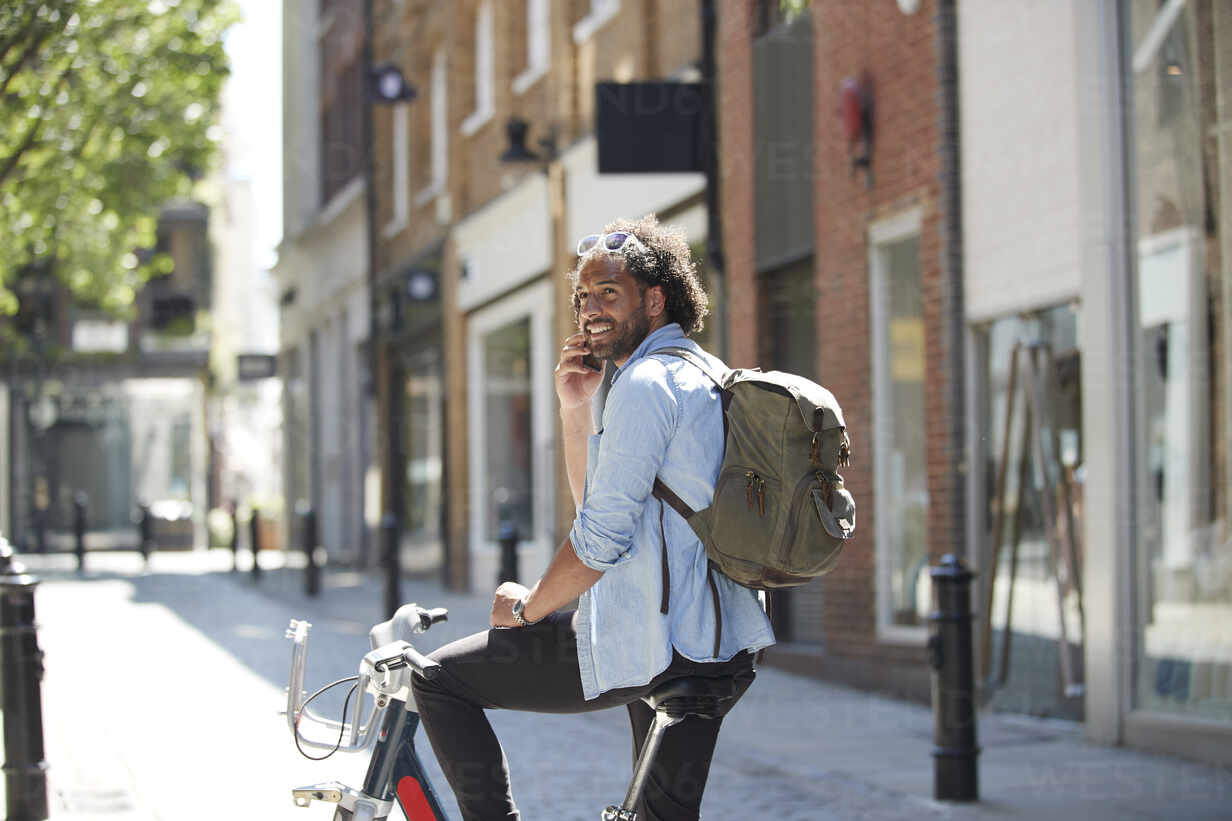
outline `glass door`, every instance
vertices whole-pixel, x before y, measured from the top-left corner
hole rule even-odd
[[[558,347],[550,341],[553,294],[550,283],[544,280],[475,313],[470,319],[468,337],[469,379],[468,392],[471,583],[473,590],[489,589],[496,584],[502,543],[513,540],[518,554],[518,579],[532,584],[544,570],[556,545],[554,529],[555,468],[555,395],[552,381],[553,353]]]

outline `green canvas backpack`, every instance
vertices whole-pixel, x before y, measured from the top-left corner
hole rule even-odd
[[[712,380],[721,394],[724,416],[725,438],[724,453],[711,506],[695,512],[657,477],[652,494],[683,516],[704,546],[713,566],[741,585],[762,591],[799,586],[833,568],[845,543],[855,532],[855,502],[837,469],[850,463],[850,442],[840,406],[830,391],[800,376],[774,371],[735,369],[717,374],[705,360],[686,348],[662,348],[651,353],[674,355],[694,365]],[[666,609],[670,581],[664,552],[663,613]],[[717,590],[711,580],[717,611]]]

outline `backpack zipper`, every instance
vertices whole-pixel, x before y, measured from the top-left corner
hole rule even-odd
[[[765,502],[764,500],[765,480],[753,471],[745,471],[746,487],[746,496],[747,506],[749,510],[753,510],[753,497],[755,491],[756,493],[758,502],[757,507],[761,517],[765,518]]]

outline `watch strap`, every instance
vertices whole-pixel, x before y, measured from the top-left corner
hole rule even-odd
[[[526,596],[515,602],[512,609],[512,614],[515,621],[520,627],[528,627],[539,622],[531,622],[524,617],[523,613],[526,603]]]

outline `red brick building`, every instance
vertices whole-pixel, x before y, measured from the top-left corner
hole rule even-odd
[[[959,252],[955,83],[942,67],[953,66],[953,4],[926,0],[913,12],[909,3],[814,0],[796,18],[784,14],[777,3],[723,3],[719,30],[720,136],[723,226],[730,287],[729,361],[733,364],[810,372],[842,402],[854,447],[853,465],[844,473],[860,508],[858,534],[835,571],[809,586],[780,596],[773,610],[782,643],[768,657],[774,663],[919,697],[928,693],[924,646],[929,597],[928,565],[947,552],[963,553],[964,529],[961,272]],[[846,83],[857,115],[862,101],[872,130],[851,140],[840,112]]]

